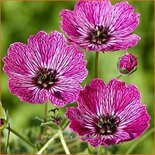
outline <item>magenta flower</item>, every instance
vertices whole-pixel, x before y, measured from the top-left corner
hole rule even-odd
[[[91,0],[93,1],[79,1],[75,6],[74,11],[67,10],[63,10],[60,14],[62,18],[61,27],[64,31],[69,37],[70,42],[75,43],[79,46],[86,49],[86,50],[105,51],[127,50],[127,49],[132,47],[136,45],[140,39],[141,38],[137,35],[131,33],[135,30],[139,23],[139,15],[138,13],[134,13],[134,7],[128,4],[128,2],[120,2],[114,5],[111,4],[109,0],[105,0],[95,1]]]
[[[68,103],[76,101],[80,90],[81,90],[80,82],[84,80],[87,75],[86,62],[84,58],[84,53],[76,48],[76,46],[67,46],[64,36],[56,31],[55,31],[48,35],[44,32],[39,32],[35,35],[31,36],[28,40],[28,45],[18,42],[11,45],[8,50],[8,55],[4,59],[4,69],[5,73],[9,76],[10,80],[9,81],[9,88],[12,93],[17,96],[23,101],[34,103],[42,103],[49,100],[55,105],[59,106],[63,106]]]
[[[81,136],[82,140],[88,141],[93,146],[103,145],[107,146],[120,143],[121,142],[129,141],[134,139],[140,136],[149,127],[149,123],[150,117],[147,112],[145,105],[141,104],[140,98],[140,94],[137,88],[133,85],[125,85],[125,83],[115,79],[110,81],[109,84],[105,84],[102,80],[98,79],[93,79],[90,84],[85,86],[84,90],[80,91],[78,102],[78,107],[67,108],[67,115],[71,122],[70,127],[74,132],[78,133],[79,136]]]
[[[131,54],[131,53],[127,53],[121,57],[120,58],[118,62],[118,68],[121,74],[129,74],[134,72],[137,68],[138,62],[138,58]]]

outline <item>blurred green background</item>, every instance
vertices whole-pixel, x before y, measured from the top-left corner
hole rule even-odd
[[[64,2],[52,1],[45,2],[41,1],[36,2],[16,1],[2,1],[2,58],[7,54],[7,49],[11,43],[18,42],[22,42],[27,43],[27,39],[30,35],[35,34],[39,31],[43,30],[49,33],[55,29],[61,32],[60,25],[60,19],[59,12],[63,9],[67,8],[69,9],[73,9],[75,1],[70,2],[68,1]],[[136,12],[139,12],[141,14],[140,19],[140,24],[134,33],[138,34],[141,38],[141,40],[137,46],[130,49],[128,51],[133,53],[139,57],[139,61],[138,70],[130,76],[120,78],[128,83],[133,83],[137,85],[141,92],[142,102],[147,105],[147,109],[151,117],[150,127],[149,131],[154,125],[154,72],[153,68],[154,60],[154,5],[153,1],[130,1],[131,4],[135,6]],[[2,71],[2,101],[3,107],[9,111],[11,126],[21,133],[23,133],[25,137],[32,138],[32,142],[35,141],[35,137],[37,134],[37,129],[39,128],[40,122],[33,119],[36,115],[37,116],[43,117],[44,109],[44,105],[35,105],[26,103],[22,103],[18,98],[10,93],[8,89],[8,79],[6,75]],[[107,82],[114,77],[118,76],[119,72],[117,70],[117,61],[120,56],[124,54],[123,50],[118,52],[110,53],[100,53],[99,64],[99,76]],[[153,154],[154,143],[153,138],[154,140],[153,133],[147,137],[147,138],[143,140],[143,136],[136,140],[118,145],[110,150],[114,153],[120,154],[119,153],[123,154],[135,143],[139,142],[135,149],[130,153],[141,154]],[[28,146],[24,143],[19,140],[11,134],[10,145],[10,153],[32,153]],[[71,153],[88,153],[86,148],[87,144],[77,139],[73,142],[66,142],[69,144]],[[82,85],[89,82],[94,76],[94,53],[86,52],[86,58],[88,62],[87,67],[89,71],[89,75],[83,83]],[[55,141],[51,146],[48,153],[64,153],[59,142]],[[4,145],[6,142],[7,130],[3,130],[2,136],[2,151]],[[65,113],[63,109],[60,109],[61,113]],[[53,106],[49,104],[49,108],[50,110]],[[3,68],[3,61],[2,66]],[[65,131],[68,132],[69,130]]]

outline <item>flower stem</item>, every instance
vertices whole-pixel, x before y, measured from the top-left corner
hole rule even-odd
[[[89,154],[93,154],[93,149],[91,145],[89,143],[88,146],[88,152]]]
[[[47,121],[47,115],[48,107],[48,103],[45,103],[44,110],[44,123],[48,122]]]
[[[103,146],[100,145],[98,148],[98,155],[104,154],[103,153]]]
[[[47,115],[48,107],[48,103],[45,103],[44,108],[44,123],[48,122],[47,121]],[[46,126],[43,126],[43,130],[42,130],[44,134],[46,131]]]
[[[10,130],[8,130],[8,133],[6,146],[6,155],[7,153],[7,152],[9,145],[10,134]],[[10,124],[8,124],[8,125],[10,129]]]
[[[60,134],[59,134],[62,145],[66,153],[66,154],[70,155],[70,152],[66,144],[65,140],[63,136],[62,130],[60,130]]]
[[[14,134],[19,138],[26,142],[27,144],[33,148],[35,148],[35,147],[32,143],[27,140],[21,135],[16,131],[9,126],[5,128],[9,129],[8,130]]]
[[[108,148],[106,146],[104,149],[104,154],[107,155],[108,153]]]
[[[122,76],[122,74],[121,74],[117,76],[116,79],[120,79]]]
[[[65,122],[67,123],[62,127],[62,131],[63,130],[69,125],[70,121]]]
[[[80,144],[79,143],[77,144],[76,140],[75,142],[72,143],[68,145],[68,148],[73,148],[73,150],[75,146],[76,148],[76,146]],[[58,154],[64,150],[61,148],[60,149],[56,149],[51,153],[54,154]]]
[[[98,74],[99,70],[98,72],[99,68],[98,69],[99,61],[99,52],[96,52],[95,57],[95,77],[98,77]]]
[[[103,147],[101,144],[98,148],[98,155],[104,154],[102,153],[104,152],[105,155],[109,154],[108,153],[108,148],[107,147]],[[105,151],[103,151],[103,150],[104,150]]]
[[[62,130],[65,130],[66,127],[68,126],[66,125],[65,127],[63,127],[63,129],[62,129],[59,127],[59,129],[58,132],[53,137],[47,141],[47,143],[41,148],[40,151],[39,150],[37,154],[42,154],[44,150],[45,151],[49,144],[54,141],[59,136],[61,140],[61,138],[64,139],[62,134]],[[64,148],[64,143],[66,142],[63,140],[65,142],[62,144]],[[67,144],[66,147],[64,149],[66,149],[67,148]],[[68,152],[66,152],[70,154],[68,149]],[[61,143],[62,143],[62,140]],[[68,123],[67,123],[68,124]]]
[[[137,147],[137,145],[143,141],[144,141],[144,139],[148,137],[148,136],[154,132],[154,128],[153,128],[149,130],[142,138],[137,141],[127,150],[125,154],[131,154],[133,150]]]
[[[48,145],[52,142],[59,136],[60,132],[59,130],[51,139],[50,138],[48,142],[47,140],[47,142],[40,150],[37,154],[42,154],[44,150],[48,147]]]

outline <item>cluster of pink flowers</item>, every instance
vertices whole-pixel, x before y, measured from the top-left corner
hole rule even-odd
[[[64,35],[56,31],[51,32],[49,35],[42,31],[39,32],[35,35],[30,36],[27,44],[25,44],[18,42],[11,44],[8,50],[8,54],[4,59],[4,70],[9,78],[9,88],[12,93],[17,96],[23,101],[31,103],[45,103],[48,99],[53,104],[57,106],[62,107],[67,104],[77,101],[78,107],[73,107],[67,108],[67,115],[70,122],[70,128],[80,136],[82,136],[82,140],[87,141],[94,146],[103,145],[107,146],[134,139],[143,134],[149,126],[150,117],[147,112],[145,107],[141,102],[140,93],[136,86],[131,84],[127,85],[123,82],[116,79],[111,80],[108,84],[105,84],[101,78],[92,79],[91,83],[82,88],[80,83],[87,77],[88,73],[86,66],[87,63],[85,59],[84,54],[78,47],[84,48],[89,51],[104,52],[112,52],[120,50],[126,50],[136,45],[141,38],[133,32],[139,24],[139,14],[134,12],[134,7],[128,4],[128,2],[120,2],[114,5],[113,6],[109,0],[100,0],[98,1],[79,1],[75,6],[73,11],[65,9],[59,14],[62,18],[61,25],[62,30],[68,35],[70,44],[68,45]],[[131,74],[137,68],[138,60],[135,56],[129,53],[127,53],[121,57],[118,63],[118,68],[121,74]]]

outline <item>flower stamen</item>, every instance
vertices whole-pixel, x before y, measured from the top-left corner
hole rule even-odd
[[[37,77],[34,79],[36,84],[38,84],[36,85],[42,88],[46,88],[46,89],[52,86],[58,79],[56,77],[57,73],[56,70],[44,68],[41,68],[39,72],[38,73]]]
[[[118,117],[114,116],[116,117],[110,115],[106,115],[105,117],[105,115],[101,115],[100,117],[99,115],[98,123],[95,125],[97,125],[97,129],[98,129],[100,134],[104,135],[113,134],[115,132],[116,132],[118,125],[120,121]]]
[[[92,43],[102,45],[100,44],[104,44],[107,40],[108,36],[108,29],[103,27],[102,25],[100,26],[95,26],[95,27],[90,33],[88,38]]]

